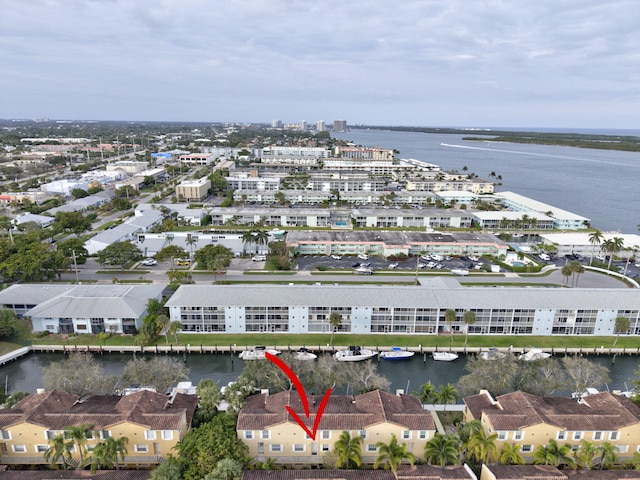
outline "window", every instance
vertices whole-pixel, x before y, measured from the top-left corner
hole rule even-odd
[[[36,453],[43,453],[49,450],[49,445],[36,445],[35,448]]]
[[[366,439],[366,430],[360,430],[359,435],[359,436],[363,438],[361,439]]]
[[[402,432],[402,439],[410,439],[411,437],[411,432],[407,430]]]
[[[531,452],[532,450],[532,445],[522,445],[521,452]]]
[[[26,451],[26,446],[24,445],[13,445],[12,448],[14,453],[25,453]]]
[[[49,430],[45,431],[45,438],[48,440],[52,440],[57,434],[58,433],[54,430]]]
[[[101,432],[101,436],[103,440],[110,437],[111,435],[110,431],[106,430],[102,430]]]
[[[145,432],[145,440],[156,440],[156,431],[150,430],[146,431]]]
[[[503,441],[507,439],[508,437],[508,433],[505,431],[499,431],[497,432],[498,436],[497,439]]]
[[[173,440],[173,431],[171,430],[162,430],[162,439],[165,440]]]
[[[282,445],[280,444],[274,444],[270,445],[270,451],[273,452],[281,452],[282,450]]]
[[[269,439],[270,437],[270,431],[268,430],[263,430],[261,433],[261,439]]]
[[[253,431],[244,431],[244,439],[248,439],[249,440],[253,439]]]
[[[144,444],[136,444],[134,450],[138,453],[144,453],[148,452],[148,446]]]
[[[602,440],[603,438],[603,432],[599,431],[595,431],[597,432],[593,432],[593,440]]]
[[[367,444],[367,452],[376,452],[377,450],[377,446],[374,444]]]
[[[583,437],[583,432],[579,431],[575,431],[577,432],[573,432],[573,440],[581,440]]]
[[[9,431],[5,430],[0,430],[0,439],[5,440],[11,440],[11,434]]]
[[[323,430],[322,433],[322,439],[330,439],[331,437],[331,431],[327,430]]]
[[[513,439],[517,441],[519,441],[523,439],[524,437],[524,432],[522,431],[515,431],[514,434]]]
[[[304,452],[305,450],[305,445],[303,444],[294,444],[293,447],[293,451],[296,452]]]
[[[567,438],[567,432],[563,431],[558,431],[556,436],[557,440],[566,440]]]
[[[427,437],[427,432],[423,430],[418,432],[418,438],[421,439],[426,439]]]
[[[611,431],[609,435],[609,440],[610,440],[614,441],[619,439],[619,432],[615,431]]]
[[[616,445],[616,452],[619,453],[627,453],[629,449],[629,446],[627,445]]]
[[[326,452],[330,451],[330,445],[328,444],[321,444],[321,451]]]
[[[93,440],[95,436],[94,431],[90,430],[86,432],[86,439],[89,440]]]

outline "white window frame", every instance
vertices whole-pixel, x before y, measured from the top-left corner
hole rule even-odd
[[[148,453],[149,450],[148,445],[144,444],[135,444],[134,449],[136,453]]]
[[[609,434],[609,440],[614,441],[615,441],[619,440],[620,436],[618,431],[611,431]]]
[[[270,447],[270,452],[277,453],[281,453],[282,451],[282,445],[280,444],[271,444]]]
[[[423,440],[428,438],[428,434],[427,431],[423,430],[422,430],[418,432],[418,439]]]
[[[582,440],[584,437],[584,432],[582,431],[574,431],[572,435],[572,439],[575,440]]]
[[[330,451],[330,445],[328,444],[321,444],[321,450],[322,452],[326,452]]]
[[[8,441],[12,440],[12,436],[10,431],[2,429],[0,429],[0,440],[8,440]]]
[[[244,439],[249,440],[253,440],[254,436],[253,435],[253,431],[249,430],[245,430],[243,435]]]
[[[623,454],[628,452],[629,450],[629,445],[615,445],[616,451],[619,454]]]
[[[533,450],[533,446],[529,444],[525,445],[522,445],[521,448],[521,452],[526,453],[532,452]]]
[[[358,436],[359,436],[363,439],[366,439],[367,435],[367,434],[366,430],[360,430]]]
[[[162,440],[169,441],[173,440],[174,436],[174,432],[171,430],[162,430],[161,433]]]
[[[293,444],[292,449],[293,452],[298,453],[305,452],[306,450],[306,445],[304,444]]]
[[[50,446],[51,445],[45,444],[36,444],[34,447],[36,453],[44,453],[49,450]]]
[[[263,430],[262,429],[260,438],[263,439],[270,439],[270,431],[268,430]]]
[[[27,453],[27,449],[26,445],[12,445],[12,451],[15,453]]]
[[[157,432],[154,430],[146,430],[144,436],[145,440],[156,440],[157,438]]]
[[[45,433],[45,439],[47,440],[51,440],[57,436],[58,434],[58,432],[54,430],[46,430]]]
[[[556,440],[566,440],[568,435],[568,432],[564,431],[558,431],[556,436]]]
[[[107,438],[111,437],[111,431],[107,430],[101,430],[100,432],[100,436],[102,440],[105,440]]]
[[[524,439],[524,431],[520,430],[516,431],[514,431],[513,436],[513,440],[516,441],[520,441]]]
[[[602,431],[594,431],[593,434],[592,439],[595,441],[603,440],[604,438],[604,432]]]
[[[376,444],[367,444],[367,452],[377,452],[378,448]]]
[[[404,430],[406,431],[402,431],[402,438],[403,440],[407,440],[411,439],[411,431],[409,430]]]
[[[497,431],[497,440],[502,441],[508,440],[508,432],[506,431]]]
[[[322,430],[321,433],[321,439],[326,440],[331,439],[331,431],[329,430]]]

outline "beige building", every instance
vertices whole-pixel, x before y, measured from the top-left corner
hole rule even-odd
[[[498,433],[496,444],[498,452],[504,444],[514,443],[521,446],[521,453],[526,461],[531,461],[533,453],[538,446],[548,444],[551,439],[556,440],[560,445],[569,444],[576,450],[583,439],[596,445],[608,442],[616,447],[618,457],[622,460],[633,457],[640,447],[640,408],[626,397],[605,392],[595,394],[579,399],[564,397],[541,397],[519,391],[500,396],[495,399],[484,389],[479,394],[465,398],[464,422],[479,419],[488,434]]]
[[[185,181],[176,186],[176,196],[184,201],[202,201],[208,196],[208,192],[211,187],[211,182],[205,177],[198,179]]]
[[[50,447],[49,441],[70,427],[85,424],[94,425],[84,457],[89,457],[94,447],[108,437],[128,439],[127,454],[123,464],[131,467],[156,465],[164,461],[170,453],[175,454],[174,447],[189,431],[193,415],[197,405],[197,396],[177,394],[171,398],[165,395],[149,391],[141,391],[125,396],[95,395],[85,399],[60,391],[41,391],[28,396],[9,409],[0,409],[0,463],[11,465],[41,465],[48,464],[44,457],[45,453]],[[74,447],[71,454],[75,462],[80,460],[80,452]]]
[[[307,420],[297,391],[287,391],[271,395],[264,393],[250,397],[245,408],[239,413],[237,429],[238,436],[249,446],[249,455],[257,461],[264,461],[268,458],[274,458],[280,464],[299,466],[321,465],[325,454],[331,451],[343,431],[348,431],[352,437],[362,436],[362,460],[364,464],[372,464],[379,454],[376,444],[380,442],[389,443],[394,434],[399,443],[407,445],[407,450],[419,457],[423,456],[425,444],[435,435],[436,427],[430,412],[424,410],[418,399],[409,395],[401,394],[396,395],[381,391],[374,391],[355,396],[345,395],[331,395],[320,421],[315,440],[308,436],[288,413],[287,406],[291,407],[298,416],[312,426],[315,420],[317,408],[322,400],[322,395],[308,397],[311,413]]]

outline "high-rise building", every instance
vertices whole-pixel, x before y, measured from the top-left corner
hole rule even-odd
[[[321,132],[326,130],[325,123],[324,121],[318,121],[316,125],[316,130],[319,132]]]
[[[307,122],[306,120],[302,120],[300,123],[300,129],[304,131],[308,130],[307,129]]]
[[[347,121],[345,120],[334,120],[333,123],[333,128],[334,132],[346,132],[347,128]]]
[[[280,120],[272,120],[271,124],[272,128],[282,128],[283,126],[283,122]]]

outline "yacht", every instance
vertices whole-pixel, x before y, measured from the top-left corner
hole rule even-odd
[[[256,346],[255,348],[243,351],[239,354],[239,358],[246,361],[251,360],[259,360],[267,358],[266,357],[265,353],[269,353],[275,356],[279,355],[281,352],[275,349],[269,349],[264,346]]]
[[[344,350],[336,352],[335,357],[338,361],[351,361],[349,362],[357,361],[361,361],[369,359],[377,355],[375,351],[368,349],[364,349],[359,346],[349,346],[347,350]]]
[[[433,352],[432,356],[434,360],[439,361],[445,361],[449,362],[457,359],[459,356],[458,354],[451,352]]]
[[[525,353],[519,355],[518,358],[525,361],[535,361],[545,359],[551,357],[551,353],[545,352],[538,348],[533,348]]]
[[[414,356],[414,352],[408,351],[403,349],[399,347],[393,347],[391,351],[381,352],[379,356],[381,359],[394,361],[408,359]]]

